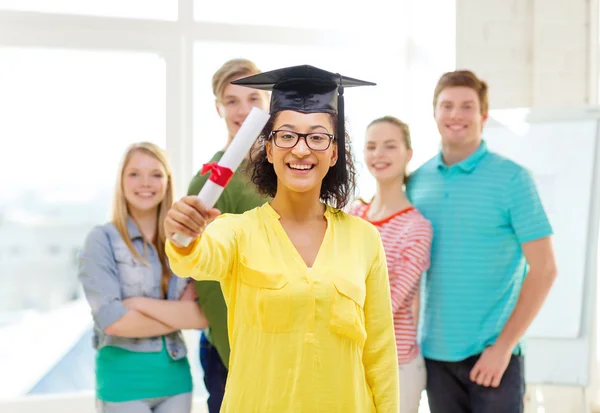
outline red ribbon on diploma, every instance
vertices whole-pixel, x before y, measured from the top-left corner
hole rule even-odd
[[[207,172],[211,172],[209,179],[221,187],[225,187],[229,181],[232,177],[234,173],[231,169],[220,165],[216,162],[209,162],[211,163],[204,164],[200,174],[203,175],[207,173]]]

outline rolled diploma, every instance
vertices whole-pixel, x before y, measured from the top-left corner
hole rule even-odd
[[[253,107],[251,111],[235,136],[231,143],[218,163],[219,166],[227,168],[235,172],[263,129],[269,119],[270,115],[259,108]],[[224,189],[225,188],[208,179],[200,191],[198,195],[207,208],[212,208],[218,200]],[[173,239],[183,246],[187,246],[191,243],[193,239],[184,235],[177,233],[173,235]]]

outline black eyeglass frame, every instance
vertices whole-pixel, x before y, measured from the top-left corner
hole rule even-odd
[[[285,149],[289,149],[293,148],[297,145],[301,138],[304,138],[306,144],[311,150],[318,151],[324,151],[330,148],[332,141],[336,138],[333,134],[322,132],[300,133],[288,130],[281,129],[271,131],[269,135],[269,139],[272,138],[274,143],[277,147]],[[307,138],[311,135],[326,135],[329,139],[328,145],[323,149],[316,149],[312,148]],[[281,146],[277,144],[276,133],[279,132],[287,132],[296,136],[296,140],[293,145],[289,146]]]

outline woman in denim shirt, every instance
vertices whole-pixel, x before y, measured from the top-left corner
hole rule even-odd
[[[172,203],[173,193],[172,174],[164,151],[152,143],[133,144],[125,153],[118,175],[111,222],[93,228],[86,239],[79,274],[94,320],[94,347],[98,350],[96,360],[96,385],[97,407],[99,412],[155,413],[190,412],[192,400],[192,381],[186,348],[180,330],[205,328],[207,323],[202,311],[196,303],[193,284],[172,275],[164,252],[165,238],[163,220]]]

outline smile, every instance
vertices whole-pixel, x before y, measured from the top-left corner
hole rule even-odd
[[[149,198],[154,196],[157,194],[154,192],[135,192],[135,194],[136,196]]]
[[[314,165],[315,164],[294,164],[290,163],[286,165],[293,170],[309,170],[313,169]]]

